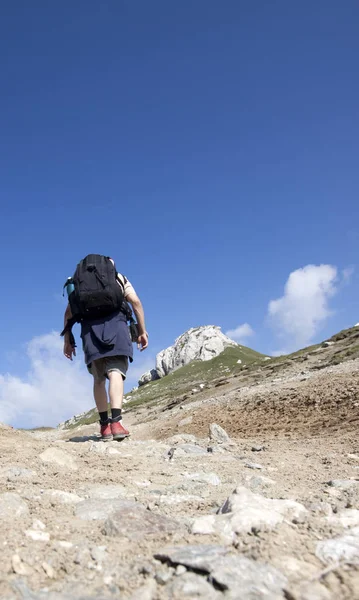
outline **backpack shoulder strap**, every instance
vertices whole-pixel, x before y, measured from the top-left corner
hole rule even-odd
[[[121,286],[122,286],[123,290],[124,292],[125,290],[125,285],[126,285],[128,281],[126,277],[122,274],[116,271],[116,277]]]

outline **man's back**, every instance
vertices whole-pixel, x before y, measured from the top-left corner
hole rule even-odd
[[[126,303],[120,305],[116,310],[99,315],[80,318],[81,326],[81,335],[85,360],[89,373],[94,377],[94,396],[100,419],[101,431],[101,438],[105,441],[109,439],[122,439],[130,434],[121,424],[121,414],[123,398],[123,382],[126,377],[129,362],[133,361],[133,347],[127,322]],[[130,282],[122,275],[115,272],[112,285],[118,286],[121,290],[119,297],[130,303],[137,319],[138,329],[138,335],[137,346],[141,351],[148,347],[148,335],[145,328],[145,320],[142,304]],[[73,316],[69,302],[65,312],[64,345],[64,355],[71,360],[76,354],[75,348],[71,341],[71,334],[68,325],[72,323]],[[107,379],[109,383],[109,394],[111,409],[111,418],[108,417],[108,399],[106,387]],[[89,306],[96,298],[96,290],[93,297],[88,293]],[[97,272],[96,276],[102,286],[105,280],[101,277],[101,273]],[[74,303],[74,307],[78,309],[79,303]],[[115,287],[114,299],[118,296]],[[113,268],[114,262],[110,258]],[[101,298],[100,292],[97,298]],[[85,287],[85,297],[87,291]]]

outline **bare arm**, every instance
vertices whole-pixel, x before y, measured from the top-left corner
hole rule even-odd
[[[64,315],[64,329],[66,326],[68,321],[72,316],[71,307],[70,309],[70,305],[68,302]],[[69,332],[66,332],[64,336],[65,338],[69,339]]]
[[[146,330],[145,323],[145,319],[144,310],[141,302],[139,298],[135,292],[130,292],[126,297],[126,299],[132,306],[134,312],[136,316],[139,329],[138,347],[141,346],[141,350],[147,349],[148,345],[148,334]]]
[[[72,356],[76,356],[76,351],[75,347],[72,346],[70,342],[70,333],[68,330],[64,335],[64,347],[63,352],[66,357],[70,360],[72,360]],[[64,327],[66,327],[68,321],[72,316],[70,305],[68,304],[65,311],[64,318]]]

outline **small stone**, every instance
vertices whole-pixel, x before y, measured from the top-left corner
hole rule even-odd
[[[184,503],[192,502],[201,503],[203,502],[203,497],[198,496],[189,494],[182,495],[180,494],[161,494],[159,500],[160,504],[174,505]]]
[[[67,549],[69,549],[73,547],[73,543],[65,540],[60,540],[56,543],[61,547]]]
[[[0,520],[3,520],[11,522],[12,519],[17,518],[23,517],[29,513],[28,505],[17,493],[8,492],[0,494]]]
[[[229,441],[230,438],[226,431],[219,425],[215,423],[210,424],[209,433],[209,437],[211,441],[218,442],[225,442]]]
[[[328,503],[324,502],[320,502],[307,504],[307,509],[311,511],[313,513],[317,515],[331,516],[333,511],[331,505]]]
[[[115,455],[115,454],[119,455],[121,454],[122,456],[122,453],[118,450],[112,447],[108,447],[107,450],[107,454],[110,455]]]
[[[184,476],[192,481],[195,481],[199,483],[209,484],[215,486],[217,486],[221,484],[221,480],[220,479],[216,473],[186,473]]]
[[[257,463],[247,462],[245,462],[244,465],[247,469],[248,468],[255,470],[260,470],[264,468],[263,466]]]
[[[351,479],[347,480],[333,480],[329,481],[327,485],[331,487],[338,488],[345,490],[358,486],[359,486],[359,479]]]
[[[223,445],[211,445],[207,447],[207,452],[211,454],[224,454],[226,453],[224,447],[223,449]]]
[[[185,444],[181,444],[176,447],[175,452],[176,450],[176,454],[180,455],[179,450],[186,454],[201,455],[205,455],[207,454],[207,450],[206,450],[201,447],[197,445],[186,443]]]
[[[359,527],[355,527],[343,536],[318,542],[316,549],[316,556],[323,562],[327,564],[336,563],[340,561],[349,562],[354,562],[359,560]]]
[[[96,547],[92,548],[90,554],[91,554],[91,558],[96,562],[100,564],[106,559],[106,551],[107,547],[105,546],[94,546]]]
[[[76,504],[83,501],[85,499],[76,494],[60,490],[54,489],[44,490],[44,496],[47,496],[61,504]]]
[[[359,526],[359,510],[351,509],[345,509],[336,514],[332,514],[327,517],[328,522],[333,525],[340,525],[346,528],[349,527]]]
[[[12,557],[11,561],[13,572],[19,575],[28,575],[30,574],[30,570],[28,566],[24,563],[23,562],[18,554],[14,554]]]
[[[41,521],[37,519],[36,518],[33,522],[32,527],[33,530],[40,530],[42,531],[46,529],[46,525]]]
[[[252,445],[251,451],[254,452],[260,452],[264,450],[266,448],[262,445],[254,445],[253,447]]]
[[[186,418],[185,418],[180,421],[179,420],[178,426],[181,427],[191,424],[193,420],[193,417],[191,416]]]
[[[25,531],[25,535],[35,541],[48,542],[50,539],[50,535],[49,533],[44,531],[34,530],[29,529]]]
[[[215,590],[211,584],[203,577],[191,572],[186,572],[179,577],[174,578],[165,588],[167,595],[166,597],[172,600],[220,600],[223,596],[220,592]]]
[[[123,485],[117,484],[94,484],[87,487],[84,492],[89,498],[98,499],[110,500],[111,499],[121,499],[127,495],[127,489]]]
[[[161,568],[156,571],[155,578],[156,582],[160,584],[161,585],[165,585],[172,577],[174,572],[174,568]]]
[[[103,443],[102,439],[99,441],[91,441],[89,448],[89,452],[94,452],[100,454],[104,454],[108,453],[108,449],[107,444]]]
[[[140,487],[149,487],[151,485],[151,481],[147,480],[142,480],[144,481],[134,481],[135,484]]]
[[[215,531],[216,519],[214,515],[204,515],[194,520],[191,529],[191,533],[195,534],[210,535],[216,532]]]
[[[182,575],[187,572],[187,570],[185,566],[181,565],[177,565],[175,572],[176,576],[178,576]]]
[[[83,547],[80,547],[74,559],[74,563],[81,566],[83,568],[87,567],[91,564],[90,559],[91,558],[89,548],[85,546],[81,546]]]
[[[195,436],[191,434],[187,434],[183,433],[184,434],[176,434],[167,439],[166,441],[170,446],[175,445],[182,443],[192,443],[196,442],[196,436]]]
[[[55,572],[52,566],[46,562],[42,562],[42,567],[47,576],[51,579],[54,579],[55,577]]]
[[[132,502],[121,499],[105,499],[91,498],[76,505],[75,515],[82,520],[88,521],[95,520],[106,520],[112,513],[126,505],[132,506]]]
[[[45,463],[51,464],[55,464],[61,467],[65,467],[73,471],[78,470],[78,467],[74,459],[71,455],[60,449],[55,447],[51,447],[46,449],[43,453],[39,455],[40,460]]]
[[[11,467],[6,470],[7,480],[10,482],[12,482],[20,480],[29,480],[36,476],[36,472],[29,469],[16,467]]]
[[[244,484],[249,486],[252,492],[253,491],[259,491],[259,489],[276,484],[276,481],[268,477],[260,475],[246,475],[244,478]]]
[[[156,583],[154,580],[150,579],[144,585],[139,588],[131,595],[130,600],[151,600],[155,597],[156,591]]]
[[[353,454],[349,453],[348,455],[347,453],[347,457],[353,460],[358,461],[359,461],[359,455],[355,454]]]

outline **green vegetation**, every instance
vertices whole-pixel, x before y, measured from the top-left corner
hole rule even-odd
[[[126,411],[134,409],[142,405],[150,407],[158,403],[169,402],[189,393],[201,384],[207,384],[220,379],[225,380],[229,375],[234,376],[244,373],[252,374],[263,369],[278,370],[294,361],[302,361],[321,348],[321,344],[316,344],[287,355],[273,357],[266,361],[264,355],[244,346],[227,347],[223,353],[209,361],[195,361],[175,371],[163,378],[152,382],[127,395],[128,400],[125,405]],[[330,340],[336,343],[340,342],[339,347],[333,346],[334,351],[327,352],[328,362],[323,367],[329,364],[335,365],[341,362],[359,357],[359,328],[355,327],[336,333]],[[80,417],[75,423],[68,424],[68,428],[92,423],[98,421],[98,412],[94,409]]]
[[[244,365],[250,365],[254,363],[263,362],[264,355],[244,346],[228,347],[218,356],[208,361],[194,361],[187,365],[182,367],[161,379],[151,382],[126,396],[132,398],[125,405],[126,411],[133,409],[143,404],[148,406],[152,406],[166,399],[170,400],[181,394],[185,394],[200,384],[210,382],[223,376],[238,373],[242,370]],[[70,428],[80,425],[90,424],[98,420],[98,415],[97,410],[93,409],[68,426]],[[239,359],[243,362],[241,364],[237,363]]]

